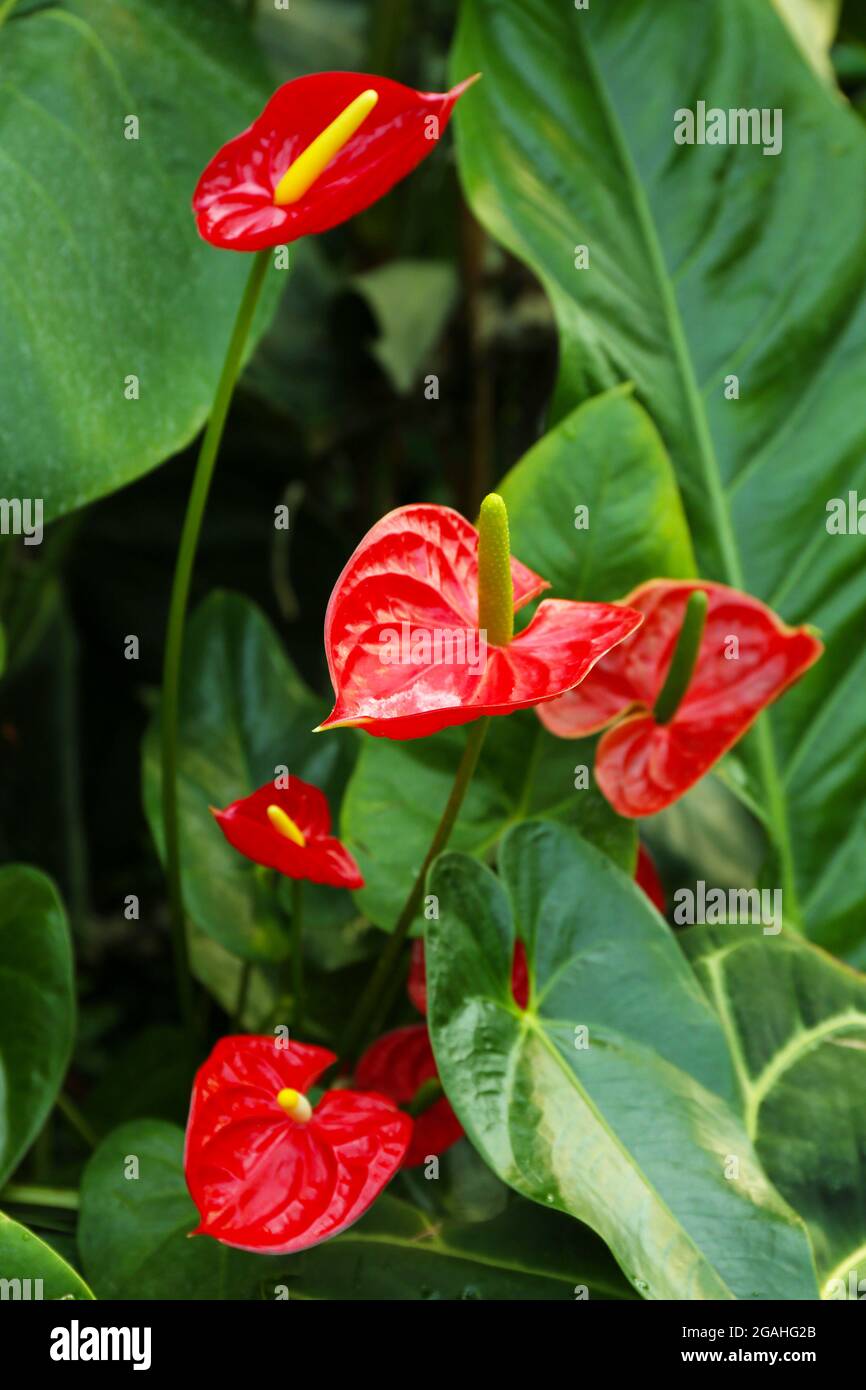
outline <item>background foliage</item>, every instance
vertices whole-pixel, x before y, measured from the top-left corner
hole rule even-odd
[[[618,0],[580,13],[545,0],[294,0],[288,12],[219,0],[22,0],[0,10],[0,256],[6,312],[0,331],[0,493],[45,498],[46,541],[31,549],[0,536],[0,1137],[0,1265],[43,1275],[56,1297],[275,1298],[492,1298],[813,1297],[862,1259],[866,1241],[863,979],[838,961],[866,964],[862,537],[826,534],[825,502],[864,485],[866,6],[807,0]],[[794,931],[777,940],[728,926],[674,934],[631,884],[637,838],[594,790],[575,795],[573,777],[592,747],[552,740],[529,712],[494,727],[449,854],[435,870],[444,915],[429,931],[431,1030],[444,1084],[469,1136],[444,1157],[438,1184],[405,1173],[355,1230],[306,1255],[271,1262],[185,1237],[193,1218],[180,1155],[194,1056],[175,1024],[160,855],[158,688],[167,595],[197,435],[208,409],[245,266],[197,240],[188,201],[203,163],[288,77],[330,67],[384,72],[426,90],[483,70],[437,155],[368,214],[292,252],[288,277],[273,274],[225,440],[198,561],[183,684],[181,786],[193,967],[208,1002],[208,1035],[226,1032],[244,980],[240,1023],[266,1028],[283,997],[287,904],[215,835],[207,807],[248,793],[282,763],[326,788],[368,884],[356,897],[323,890],[310,895],[308,1018],[315,1041],[332,1038],[407,894],[461,753],[463,731],[407,744],[309,732],[329,706],[320,631],[329,592],[355,542],[385,510],[422,497],[473,514],[495,482],[509,503],[515,553],[566,598],[615,599],[651,576],[702,574],[750,589],[792,621],[816,623],[829,647],[824,660],[715,774],[642,831],[668,884],[783,884]],[[784,157],[735,146],[695,152],[672,144],[672,111],[700,97],[710,104],[784,108]],[[530,947],[537,997],[531,1027],[520,1022],[507,985],[513,934]],[[719,1177],[718,1157],[740,1154],[745,1193]],[[606,1043],[585,1054],[572,1046],[576,1021]],[[75,1194],[81,1203],[39,1204],[40,1188]],[[575,503],[591,507],[591,531],[574,532]],[[592,274],[575,270],[574,247],[590,246]],[[141,1159],[140,1182],[122,1181],[128,1153]],[[503,1081],[487,1108],[477,1102],[491,1074]],[[723,398],[728,373],[740,376],[740,400]],[[272,524],[279,504],[292,515],[288,533]],[[417,1019],[401,1000],[391,1022]]]

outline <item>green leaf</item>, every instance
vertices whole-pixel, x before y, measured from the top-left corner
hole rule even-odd
[[[282,1257],[258,1256],[229,1249],[208,1237],[187,1238],[198,1219],[183,1178],[183,1132],[166,1123],[142,1121],[119,1128],[102,1143],[86,1168],[82,1189],[79,1241],[84,1266],[99,1297],[125,1299],[333,1298],[338,1299],[574,1298],[576,1286],[587,1285],[592,1295],[620,1298],[630,1293],[604,1250],[589,1233],[519,1204],[491,1222],[468,1225],[432,1221],[411,1205],[387,1195],[379,1199],[364,1219],[344,1235],[302,1254]],[[131,1155],[139,1159],[139,1178],[123,1177]]]
[[[417,740],[366,739],[344,798],[341,835],[360,865],[366,884],[355,896],[361,910],[374,924],[391,931],[425,857],[448,797],[466,737],[466,729],[455,729]],[[627,872],[634,872],[638,842],[633,824],[616,816],[591,779],[587,789],[575,789],[576,768],[592,768],[592,751],[588,741],[562,741],[546,733],[532,710],[494,719],[450,842],[453,847],[482,859],[491,854],[505,829],[529,815],[563,820],[618,861]]]
[[[397,392],[405,394],[411,390],[441,336],[457,297],[458,285],[456,271],[449,262],[404,259],[391,262],[355,277],[351,283],[368,304],[378,323],[379,333],[373,345],[373,353]]]
[[[803,1227],[766,1179],[732,1103],[736,1091],[724,1036],[668,930],[641,891],[596,850],[555,825],[529,822],[512,830],[500,846],[499,876],[465,856],[447,853],[434,864],[430,887],[439,897],[439,919],[426,925],[430,1032],[442,1083],[471,1141],[498,1175],[524,1196],[574,1215],[600,1233],[636,1290],[654,1299],[811,1298],[817,1293],[811,1254]],[[526,944],[532,988],[528,1011],[515,1005],[510,983],[515,934]],[[738,1177],[727,1176],[731,1155],[739,1161]]]
[[[755,926],[695,927],[678,937],[725,1029],[741,1089],[747,1130],[768,1175],[785,1198],[805,1218],[812,1240],[824,1297],[848,1296],[850,1270],[866,1275],[866,979],[791,933],[765,937]]]
[[[24,1226],[0,1212],[0,1285],[4,1289],[0,1296],[5,1299],[26,1297],[50,1300],[71,1299],[92,1300],[94,1296],[84,1281],[52,1248]],[[17,1289],[13,1281],[29,1281],[29,1285],[24,1282]],[[11,1285],[11,1291],[6,1291],[8,1281]]]
[[[507,503],[513,553],[552,584],[544,596],[595,601],[615,601],[646,580],[657,576],[686,577],[694,574],[694,556],[673,468],[656,429],[627,387],[620,386],[580,406],[559,423],[511,469],[497,489]],[[588,507],[588,528],[579,530],[576,507]]]
[[[227,593],[215,593],[194,613],[186,639],[181,693],[179,779],[179,796],[185,899],[190,916],[197,927],[234,954],[253,961],[279,960],[288,953],[288,942],[277,911],[272,885],[225,840],[208,807],[222,807],[264,785],[282,767],[325,790],[335,811],[336,795],[342,790],[354,741],[316,737],[310,732],[322,716],[322,705],[301,680],[264,615],[247,599]],[[161,775],[158,722],[155,718],[144,742],[143,775],[145,808],[154,838],[162,854]]]
[[[866,748],[858,691],[866,678],[866,580],[860,536],[827,534],[827,499],[866,491],[866,276],[862,190],[866,176],[866,130],[805,66],[768,0],[669,0],[662,8],[631,0],[580,10],[542,0],[464,0],[453,71],[485,74],[456,110],[459,166],[473,209],[492,234],[535,270],[552,300],[561,335],[561,375],[555,408],[560,416],[587,396],[628,379],[656,422],[677,470],[702,573],[758,595],[791,623],[812,622],[828,640],[825,656],[753,735],[761,795],[777,839],[788,916],[797,917],[797,895],[811,933],[836,949],[866,954],[866,858],[862,853]],[[783,109],[783,150],[774,157],[753,144],[677,145],[674,109],[699,97],[710,107]],[[739,377],[740,399],[725,399],[725,381],[731,373]],[[589,247],[589,269],[575,269],[575,246]],[[833,218],[814,218],[815,208],[833,208]]]
[[[0,1186],[8,1178],[40,1131],[54,1103],[67,1069],[73,1039],[75,1011],[72,954],[64,908],[50,880],[33,868],[17,865],[0,868]]]
[[[771,0],[781,17],[789,27],[792,36],[806,59],[820,76],[830,85],[835,85],[834,68],[829,56],[838,27],[843,0]]]
[[[0,437],[7,443],[4,490],[8,496],[43,497],[46,521],[137,478],[191,441],[208,412],[251,259],[208,247],[197,236],[190,203],[199,174],[220,145],[251,122],[268,96],[268,86],[244,21],[231,7],[204,0],[69,0],[9,18],[3,28],[3,81],[0,98],[4,192],[0,220],[4,273],[4,312],[0,340],[0,375],[5,383],[0,410]],[[273,275],[258,325],[263,327],[283,283]],[[129,115],[139,120],[139,139],[124,138]],[[139,378],[139,399],[125,398],[130,376]]]

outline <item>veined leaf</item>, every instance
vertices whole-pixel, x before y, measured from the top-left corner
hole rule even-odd
[[[391,931],[412,887],[448,799],[467,734],[461,727],[418,740],[364,739],[358,761],[346,791],[341,818],[342,837],[359,862],[366,886],[355,894],[360,910],[378,926]],[[556,818],[570,825],[616,859],[628,873],[634,872],[637,850],[635,827],[614,813],[592,780],[592,753],[589,741],[559,741],[546,733],[532,710],[494,719],[450,842],[453,847],[482,859],[492,854],[502,833],[527,815]],[[585,772],[588,786],[575,787]]]
[[[511,831],[500,846],[499,876],[465,856],[447,853],[434,864],[430,886],[439,898],[439,919],[427,923],[427,975],[431,1037],[442,1083],[472,1143],[504,1182],[535,1201],[570,1213],[597,1230],[638,1292],[656,1299],[806,1299],[816,1297],[815,1273],[805,1229],[765,1177],[733,1103],[733,1072],[721,1026],[701,997],[670,932],[638,888],[603,856],[556,825],[527,822]],[[511,962],[516,935],[526,944],[532,990],[527,1010],[518,1008],[511,991]]]
[[[747,1130],[768,1175],[785,1198],[806,1220],[814,1248],[823,1296],[848,1297],[850,1274],[866,1281],[866,979],[795,935],[764,936],[756,926],[695,927],[678,937],[724,1027],[740,1084]]]
[[[595,601],[617,601],[643,581],[657,576],[690,577],[696,573],[691,541],[673,468],[655,426],[627,387],[618,387],[586,402],[564,418],[510,470],[497,488],[507,504],[513,553],[552,585],[544,596]]]
[[[835,949],[866,957],[866,856],[862,855],[866,742],[859,691],[866,676],[866,583],[861,536],[827,533],[827,503],[866,485],[866,131],[805,66],[768,0],[669,0],[663,7],[630,0],[578,9],[542,0],[464,0],[453,70],[486,74],[456,115],[461,176],[476,212],[491,232],[537,272],[554,304],[561,335],[560,415],[591,393],[629,379],[661,431],[676,466],[702,573],[758,595],[792,623],[815,623],[828,641],[826,655],[753,735],[755,776],[774,831],[788,918],[804,915],[811,933]],[[781,150],[767,156],[761,144],[676,144],[678,110],[709,107],[782,111]],[[578,246],[588,248],[589,268],[579,269]]]
[[[519,1203],[490,1222],[467,1225],[449,1221],[436,1222],[413,1206],[386,1193],[356,1226],[337,1238],[307,1252],[286,1257],[260,1256],[229,1249],[208,1237],[187,1238],[198,1218],[183,1177],[183,1131],[165,1122],[141,1121],[120,1127],[105,1139],[88,1164],[83,1183],[79,1241],[84,1264],[98,1296],[121,1299],[288,1299],[573,1298],[582,1284],[593,1297],[627,1298],[631,1294],[603,1247],[589,1232]],[[138,1178],[126,1178],[129,1157],[138,1158]]]
[[[40,1131],[53,1105],[67,1068],[72,1045],[75,1013],[72,956],[65,912],[51,881],[35,869],[19,865],[0,868],[0,1186],[7,1179]]]
[[[0,162],[4,191],[0,216],[4,309],[0,338],[0,454],[6,496],[43,498],[46,521],[139,477],[192,440],[208,413],[250,260],[213,249],[198,239],[190,204],[197,177],[217,148],[251,121],[268,96],[268,83],[242,18],[231,6],[206,0],[66,0],[27,12],[12,12],[3,25],[0,64]],[[271,275],[259,324],[262,328],[282,286],[280,275]]]

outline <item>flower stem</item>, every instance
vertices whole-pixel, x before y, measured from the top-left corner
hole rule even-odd
[[[196,551],[216,459],[228,412],[271,253],[266,249],[255,255],[233,329],[204,437],[201,445],[179,545],[169,611],[164,658],[161,713],[162,810],[176,986],[182,1016],[191,1038],[195,1031],[193,983],[190,972],[183,902],[177,790],[178,721],[181,663],[187,607]]]
[[[4,1203],[70,1210],[77,1210],[79,1205],[79,1194],[74,1190],[18,1184],[8,1184],[0,1194]]]
[[[395,968],[400,959],[405,942],[421,901],[429,868],[434,860],[446,847],[477,764],[491,718],[487,716],[472,723],[448,800],[421,867],[396,924],[364,992],[347,1031],[341,1053],[344,1064],[352,1063],[371,1024],[376,1023],[387,1008],[393,986]]]
[[[64,1116],[70,1125],[79,1135],[90,1148],[97,1148],[100,1139],[89,1122],[65,1093],[61,1092],[57,1096],[55,1104],[57,1108]]]
[[[292,915],[291,922],[292,944],[292,976],[294,999],[293,1021],[296,1040],[303,1031],[304,1001],[303,921],[303,884],[301,880],[292,880]]]

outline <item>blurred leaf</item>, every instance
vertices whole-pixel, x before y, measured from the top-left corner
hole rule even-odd
[[[207,0],[68,0],[8,19],[3,30],[3,84],[0,90],[0,129],[5,192],[0,218],[6,280],[4,326],[0,334],[0,373],[5,383],[0,412],[0,445],[5,455],[6,495],[44,498],[46,521],[123,485],[185,446],[198,432],[209,409],[251,258],[206,247],[197,236],[189,202],[200,171],[221,144],[251,122],[269,93],[245,23],[230,7]],[[261,330],[283,284],[272,275],[259,323]],[[124,138],[127,116],[139,120],[139,139]],[[139,378],[140,399],[125,399],[129,376]]]
[[[35,869],[19,865],[0,867],[0,1098],[0,1186],[8,1178],[39,1133],[55,1101],[68,1065],[73,1039],[75,1009],[72,954],[64,909],[50,880]]]
[[[497,489],[507,503],[513,553],[551,583],[550,597],[608,602],[618,600],[639,584],[653,577],[689,577],[695,573],[691,543],[675,476],[666,451],[649,417],[633,398],[629,387],[612,390],[578,407],[549,432],[506,475]],[[588,507],[588,528],[577,529],[576,507]]]
[[[441,337],[457,298],[458,284],[456,268],[448,262],[397,260],[355,277],[352,284],[368,303],[378,322],[379,334],[373,345],[373,352],[397,392],[408,393],[429,362],[430,355]]]
[[[566,822],[632,873],[637,858],[636,827],[615,814],[592,780],[592,746],[589,740],[559,741],[544,730],[532,709],[493,720],[451,840],[451,846],[481,858],[491,855],[505,829],[527,816],[544,816]],[[401,741],[367,737],[343,800],[342,837],[359,862],[366,886],[354,895],[361,910],[380,927],[391,931],[414,882],[449,796],[466,737],[465,728],[447,730],[428,738]],[[589,768],[589,787],[575,789],[577,767]]]
[[[452,70],[486,74],[456,109],[459,163],[467,195],[485,227],[536,272],[552,300],[559,326],[562,362],[555,410],[560,417],[589,395],[629,380],[661,432],[678,474],[701,573],[761,597],[789,623],[815,623],[828,643],[824,658],[759,724],[742,749],[759,773],[762,805],[770,816],[788,917],[798,917],[796,897],[810,931],[825,944],[866,959],[865,748],[863,705],[855,695],[866,679],[866,583],[861,536],[828,534],[828,499],[866,492],[866,130],[803,63],[768,0],[670,0],[662,7],[631,0],[580,10],[539,0],[464,0]],[[783,110],[783,150],[773,158],[755,144],[679,145],[674,139],[677,104],[697,97],[722,108]],[[589,248],[589,269],[574,266],[578,246]],[[730,376],[738,377],[739,398],[725,398]]]
[[[258,4],[256,15],[256,35],[266,52],[275,81],[282,83],[311,72],[363,70],[367,5],[360,0],[293,0],[288,8],[277,10],[272,3]]]
[[[311,731],[322,716],[322,704],[302,682],[269,622],[256,606],[238,595],[215,593],[195,612],[186,637],[181,693],[179,776],[179,797],[185,901],[194,924],[231,952],[251,961],[274,961],[288,954],[288,941],[276,910],[274,887],[270,879],[229,845],[210,813],[210,805],[222,808],[273,779],[279,766],[325,790],[334,811],[345,780],[354,746],[353,740],[316,738]],[[157,715],[144,741],[143,776],[145,809],[158,848],[162,854],[161,769]]]
[[[52,1248],[27,1228],[0,1212],[0,1269],[3,1281],[30,1281],[30,1293],[18,1296],[51,1300],[71,1299],[93,1300],[92,1292],[72,1267]],[[38,1294],[33,1283],[36,1279],[42,1283]],[[15,1294],[4,1291],[3,1298],[14,1298]]]
[[[437,1064],[445,1090],[471,1141],[497,1174],[524,1196],[576,1216],[600,1233],[634,1287],[648,1299],[814,1298],[815,1277],[805,1229],[764,1177],[733,1104],[736,1090],[723,1030],[699,992],[674,939],[643,893],[596,850],[554,824],[527,822],[511,831],[500,846],[499,876],[465,856],[447,853],[434,864],[430,883],[440,902],[440,918],[427,924],[428,1017]],[[517,1007],[510,987],[515,936],[527,947],[532,992],[526,1012]],[[737,1178],[727,1170],[731,1154],[740,1162]]]
[[[192,1078],[198,1059],[191,1051],[182,1029],[166,1024],[154,1024],[145,1028],[120,1047],[105,1073],[87,1096],[84,1112],[98,1130],[104,1133],[120,1123],[139,1118],[185,1120],[189,1105]]]
[[[866,1272],[866,979],[791,933],[767,937],[752,926],[695,927],[678,937],[725,1030],[737,1070],[749,1135],[772,1182],[806,1221],[812,1239],[823,1296],[839,1297],[832,1280],[842,1279],[848,1289],[848,1271]]]
[[[837,31],[843,0],[771,0],[781,17],[788,26],[794,39],[805,57],[819,75],[829,84],[834,85],[834,70],[829,54]]]
[[[348,1232],[309,1251],[289,1256],[260,1256],[232,1250],[207,1237],[187,1238],[198,1219],[182,1175],[183,1132],[169,1124],[141,1122],[117,1129],[100,1146],[88,1164],[83,1181],[79,1242],[84,1264],[98,1297],[124,1299],[275,1299],[285,1289],[289,1297],[339,1299],[574,1298],[575,1285],[587,1284],[593,1296],[628,1297],[630,1293],[600,1243],[573,1222],[566,1226],[553,1215],[518,1205],[491,1222],[462,1227],[452,1223],[431,1223],[425,1214],[388,1195],[380,1197],[369,1213]],[[124,1166],[129,1155],[139,1158],[139,1179],[125,1179]]]

